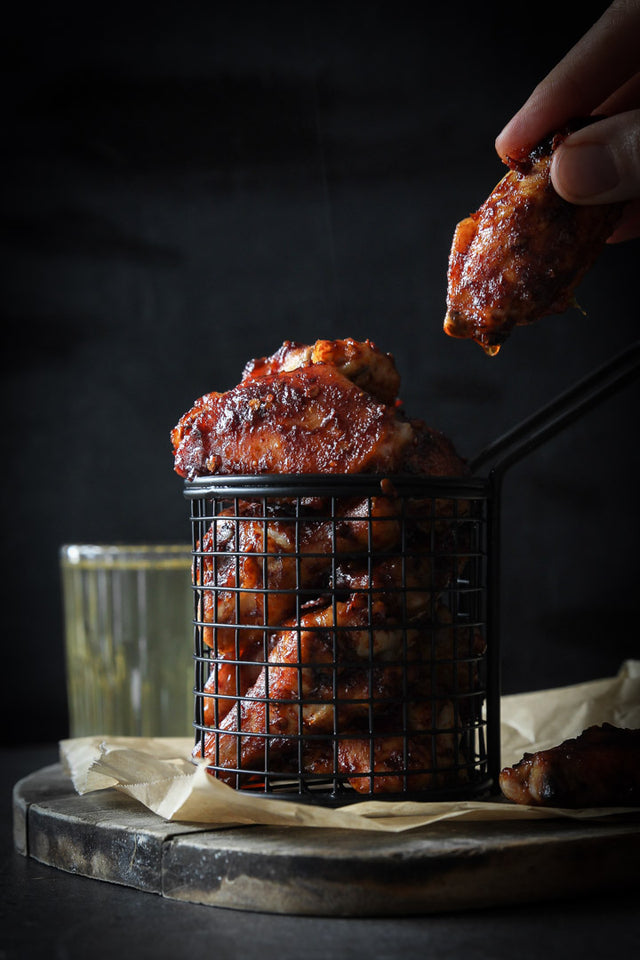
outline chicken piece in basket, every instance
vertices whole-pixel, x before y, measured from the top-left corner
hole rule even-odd
[[[391,354],[381,352],[371,341],[356,341],[350,337],[343,340],[318,340],[311,346],[287,340],[272,356],[251,360],[243,371],[243,381],[267,375],[277,374],[312,365],[328,365],[333,367],[349,380],[381,402],[387,404],[394,404],[398,396],[400,377]]]
[[[431,703],[422,699],[409,704],[407,708],[407,733],[399,736],[355,737],[339,741],[337,771],[342,776],[346,776],[355,791],[364,794],[399,794],[442,788],[463,783],[466,773],[463,756],[456,748],[455,711],[451,701],[440,702],[434,709]],[[310,747],[306,755],[307,769],[314,774],[332,775],[333,759],[330,752],[320,746]]]
[[[410,421],[404,416],[396,399],[399,380],[393,359],[369,342],[346,341],[318,341],[312,348],[287,342],[273,356],[248,363],[241,383],[224,393],[214,392],[199,398],[171,433],[176,473],[188,479],[209,474],[234,475],[283,474],[337,474],[422,472],[459,477],[466,469],[449,440],[418,421]]]
[[[332,518],[327,503],[317,501],[297,517],[287,503],[264,504],[259,500],[242,500],[220,512],[207,531],[199,547],[201,555],[196,584],[202,587],[198,613],[205,624],[216,623],[218,628],[203,626],[203,641],[215,650],[216,656],[242,656],[245,648],[261,638],[265,627],[281,628],[296,609],[296,604],[324,591],[328,584],[332,558],[366,556],[370,550],[386,551],[400,543],[399,502],[395,497],[375,496],[369,499],[341,499]],[[236,637],[235,624],[256,629],[243,629],[240,638]]]
[[[621,214],[622,204],[574,205],[557,195],[550,178],[552,153],[577,126],[573,125],[547,139],[522,159],[506,161],[510,169],[479,209],[457,225],[449,257],[447,307],[443,330],[452,337],[473,339],[490,355],[495,355],[516,325],[526,325],[546,315],[564,312],[574,301],[574,291],[603,248]]]
[[[206,734],[204,749],[197,743],[195,756],[204,755],[217,769],[217,777],[233,785],[270,773],[287,773],[302,755],[305,771],[312,774],[342,773],[358,792],[400,792],[402,777],[408,777],[409,790],[441,785],[459,774],[455,765],[456,713],[448,697],[454,692],[471,706],[477,686],[477,664],[485,646],[476,630],[446,623],[403,629],[393,622],[383,602],[355,593],[346,602],[310,604],[299,620],[277,635],[269,657],[252,686],[241,697],[225,699],[223,710],[217,697],[205,698],[204,722],[219,728]],[[333,737],[338,753],[333,755]]]
[[[399,657],[402,647],[402,632],[388,629],[383,606],[379,603],[370,606],[365,596],[354,595],[347,602],[311,604],[302,614],[299,621],[277,635],[268,660],[254,684],[228,712],[220,724],[220,732],[207,735],[203,754],[219,767],[229,769],[229,774],[219,773],[220,778],[233,783],[237,778],[233,771],[264,771],[265,753],[265,735],[269,735],[269,765],[276,770],[287,770],[286,759],[296,754],[296,739],[305,732],[326,734],[334,730],[334,711],[339,710],[341,724],[366,724],[368,716],[367,698],[373,694],[368,685],[373,682],[378,690],[399,684],[399,669],[381,665],[371,676],[358,670],[372,653],[386,661]],[[342,691],[340,706],[336,706],[333,686],[336,658],[340,659],[339,680]],[[334,651],[334,643],[339,645],[339,651]]]

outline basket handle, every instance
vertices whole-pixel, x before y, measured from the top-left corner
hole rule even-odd
[[[496,458],[500,458],[491,471],[494,476],[500,477],[512,466],[586,412],[633,380],[640,370],[640,339],[601,367],[578,382],[573,386],[491,443],[469,462],[472,473],[477,473],[478,469]]]

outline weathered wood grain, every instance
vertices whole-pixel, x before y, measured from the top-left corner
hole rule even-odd
[[[113,788],[78,797],[58,764],[23,779],[14,788],[14,827],[18,851],[62,870],[155,893],[171,899],[249,911],[324,916],[394,916],[422,914],[585,895],[639,885],[637,863],[640,856],[640,818],[575,821],[561,820],[486,822],[449,821],[400,834],[251,826],[209,830],[199,826],[166,822]]]

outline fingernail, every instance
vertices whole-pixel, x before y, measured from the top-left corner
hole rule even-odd
[[[609,147],[599,143],[584,143],[576,144],[566,143],[559,149],[555,159],[554,181],[567,196],[581,200],[597,196],[612,190],[619,184],[619,175]]]

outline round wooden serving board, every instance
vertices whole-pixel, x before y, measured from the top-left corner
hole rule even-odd
[[[199,825],[166,822],[113,788],[78,796],[58,763],[22,779],[14,788],[15,847],[26,856],[62,870],[147,891],[173,899],[247,911],[324,916],[390,916],[417,915],[583,895],[639,884],[640,817],[583,821],[559,819],[492,822],[447,821],[399,834],[339,830],[252,826],[209,830]]]

